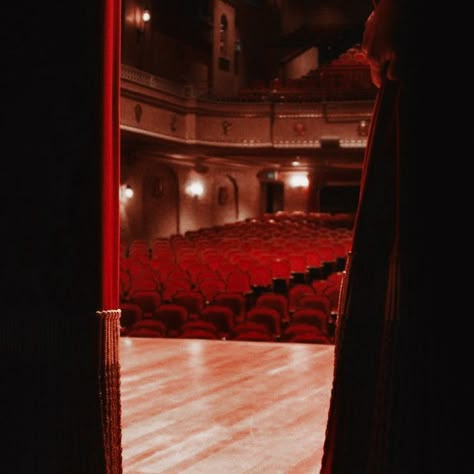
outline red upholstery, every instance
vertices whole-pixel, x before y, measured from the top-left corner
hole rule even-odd
[[[218,339],[218,334],[215,326],[211,322],[198,319],[190,321],[184,323],[181,327],[179,337],[182,338],[213,339]]]
[[[288,300],[289,308],[290,313],[295,311],[298,306],[300,299],[305,295],[314,295],[315,293],[314,289],[311,285],[305,284],[297,284],[289,288],[288,296]]]
[[[299,299],[298,309],[303,308],[312,308],[319,309],[323,311],[329,316],[331,309],[331,304],[329,298],[323,294],[315,294],[313,295],[305,295]]]
[[[156,310],[161,303],[161,299],[160,295],[157,291],[151,290],[136,290],[130,295],[129,302],[137,304],[142,308],[144,318],[151,317],[152,313]]]
[[[255,307],[251,309],[247,312],[247,320],[252,321],[258,323],[264,324],[268,330],[269,333],[275,338],[279,338],[281,334],[281,328],[280,313],[276,309],[268,307],[261,306],[259,307]]]
[[[239,322],[244,320],[246,312],[246,300],[244,296],[239,293],[227,292],[227,291],[218,294],[213,300],[213,304],[225,306],[229,308],[233,311],[234,317],[234,322],[238,323]]]
[[[121,314],[120,319],[120,326],[128,331],[136,322],[143,319],[143,311],[138,303],[122,302],[120,305]]]
[[[330,342],[327,336],[321,332],[318,328],[310,324],[293,322],[285,329],[283,336],[283,340],[287,342],[296,342],[317,343],[326,344]]]
[[[284,295],[272,292],[268,292],[270,293],[265,293],[259,296],[256,302],[256,307],[260,307],[262,306],[272,308],[277,310],[280,315],[280,320],[282,324],[289,320],[288,303],[288,298]]]
[[[201,318],[206,321],[211,322],[216,328],[220,338],[229,338],[230,335],[234,326],[234,315],[232,310],[228,307],[214,304],[206,307],[201,313]]]
[[[187,310],[183,307],[179,305],[173,304],[166,304],[166,303],[159,306],[152,316],[153,319],[160,321],[165,325],[166,329],[166,335],[169,337],[178,337],[180,329],[182,325],[187,319],[188,315]]]
[[[242,293],[244,295],[251,292],[250,279],[249,274],[239,269],[230,272],[225,279],[227,291],[232,292]]]
[[[215,278],[213,279],[206,279],[198,283],[198,289],[202,294],[207,302],[212,302],[218,294],[226,291],[226,286],[224,281],[220,279]]]
[[[132,329],[125,335],[128,337],[137,337],[150,338],[154,338],[163,337],[163,334],[159,332],[152,329],[144,328],[135,328],[137,329]]]
[[[311,325],[317,327],[323,334],[327,335],[328,331],[327,327],[328,323],[328,316],[324,310],[313,308],[301,308],[294,312],[291,319],[291,323],[302,323]]]
[[[188,316],[189,319],[197,319],[200,315],[205,305],[205,298],[199,291],[195,290],[185,290],[181,291],[177,291],[172,298],[172,303],[179,305],[187,309]]]

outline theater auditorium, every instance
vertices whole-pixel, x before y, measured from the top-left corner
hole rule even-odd
[[[10,137],[19,159],[13,161],[5,218],[16,225],[4,248],[6,309],[1,340],[4,381],[5,472],[52,474],[266,473],[319,474],[331,435],[328,419],[337,353],[340,307],[352,246],[368,142],[378,90],[372,82],[368,62],[361,45],[365,22],[373,7],[372,2],[261,0],[104,0],[91,7],[79,6],[67,19],[36,4],[9,34],[7,89],[16,98],[8,108]],[[332,470],[333,474],[398,474],[366,470],[371,453],[361,452],[358,464]],[[414,464],[422,467],[425,453],[420,453]],[[346,386],[358,387],[357,377]],[[29,171],[21,172],[27,159]]]

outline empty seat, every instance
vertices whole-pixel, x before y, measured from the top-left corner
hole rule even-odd
[[[234,317],[234,322],[238,323],[244,320],[246,312],[246,299],[241,293],[226,292],[228,291],[217,294],[213,301],[214,304],[219,305],[225,306],[229,308],[233,311]]]
[[[272,275],[274,279],[277,278],[283,279],[288,282],[290,278],[291,274],[291,269],[289,261],[286,259],[275,259],[270,261],[269,265],[272,271]]]
[[[179,336],[181,338],[211,339],[218,339],[218,333],[216,328],[211,322],[203,320],[197,319],[196,320],[188,321],[183,324],[180,329]]]
[[[187,311],[184,307],[176,304],[165,303],[159,306],[152,316],[153,320],[161,321],[165,325],[166,329],[166,337],[178,337],[182,324],[186,321],[188,316]]]
[[[232,340],[249,341],[274,341],[274,339],[268,330],[267,326],[265,324],[259,323],[252,321],[244,321],[233,327],[233,332],[231,338]]]
[[[283,337],[284,341],[289,342],[300,343],[304,343],[327,344],[331,341],[316,327],[308,324],[300,323],[291,323],[285,330]]]
[[[126,301],[128,298],[128,296],[132,286],[132,281],[130,273],[128,271],[121,269],[119,275],[119,295],[120,301]]]
[[[162,292],[162,300],[167,302],[171,302],[175,294],[182,290],[189,291],[192,289],[191,281],[182,279],[178,279],[176,280],[168,280],[163,283]]]
[[[223,339],[228,339],[233,329],[234,325],[234,316],[233,312],[230,308],[221,305],[211,304],[203,309],[201,313],[201,319],[208,322],[212,323],[215,327],[220,338]]]
[[[206,303],[212,302],[216,297],[219,294],[226,291],[226,286],[224,281],[220,279],[215,278],[211,279],[206,279],[198,283],[197,289],[201,292],[205,299]]]
[[[267,265],[256,263],[248,267],[248,271],[250,278],[250,283],[253,288],[265,288],[270,289],[272,285],[273,280],[273,276],[271,268]]]
[[[287,322],[289,320],[288,301],[287,297],[284,295],[272,292],[268,292],[263,294],[259,296],[256,302],[256,307],[264,306],[275,309],[279,312],[280,316],[280,320],[282,324]]]
[[[275,339],[279,339],[281,334],[281,326],[280,313],[276,309],[268,307],[262,306],[258,306],[250,309],[247,313],[247,320],[263,324],[267,327],[268,331],[273,337]]]
[[[120,315],[120,326],[125,330],[124,333],[127,333],[134,324],[139,321],[143,319],[143,311],[141,307],[137,303],[123,302],[120,305],[121,314]]]
[[[188,315],[188,319],[197,319],[200,315],[205,306],[205,300],[203,295],[199,291],[195,290],[182,290],[174,294],[171,301],[177,305],[183,306],[187,311]]]
[[[241,293],[244,295],[249,294],[252,290],[250,283],[250,279],[249,274],[238,269],[230,272],[225,279],[226,284],[226,288],[228,292],[234,292]]]
[[[163,337],[162,333],[154,329],[146,328],[133,328],[125,335],[128,337],[133,337],[152,338],[156,338]]]
[[[328,335],[328,322],[329,318],[326,312],[320,309],[312,308],[301,308],[294,312],[291,318],[291,323],[302,323],[311,325],[317,327],[324,335]]]
[[[160,259],[152,259],[150,262],[150,266],[154,272],[159,274],[159,279],[163,282],[167,280],[169,275],[174,271],[181,270],[181,269],[177,263],[173,261],[168,261]]]
[[[329,299],[330,303],[330,309],[331,313],[337,313],[338,311],[339,302],[340,290],[340,285],[330,285],[324,289],[323,294],[325,296]]]
[[[302,296],[299,300],[298,307],[297,309],[304,308],[312,308],[319,309],[325,312],[326,315],[329,316],[331,309],[331,304],[329,298],[323,294],[319,294],[309,295],[310,294]]]
[[[164,337],[166,333],[166,329],[163,323],[159,321],[151,320],[142,320],[136,322],[130,329],[126,334],[126,336],[133,337]]]
[[[160,290],[160,285],[158,281],[154,277],[150,275],[143,275],[139,276],[132,276],[128,293],[128,299],[130,299],[134,294],[139,293],[144,291],[159,292]]]
[[[297,284],[289,288],[288,295],[288,301],[289,309],[290,313],[294,312],[298,306],[300,300],[303,296],[308,295],[315,295],[315,290],[311,285],[307,284]]]
[[[163,322],[161,321],[156,320],[152,319],[148,319],[146,320],[140,320],[134,323],[132,327],[134,329],[144,328],[151,329],[158,331],[164,334],[166,333],[166,328]]]
[[[136,290],[130,295],[129,302],[137,304],[140,306],[143,312],[143,318],[150,318],[153,312],[158,308],[161,303],[161,299],[160,295],[157,291],[151,290]]]

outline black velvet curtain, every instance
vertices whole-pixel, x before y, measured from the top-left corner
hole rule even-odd
[[[34,3],[4,6],[6,21],[1,33],[6,68],[2,75],[3,106],[7,112],[3,127],[3,147],[8,168],[4,182],[2,261],[0,265],[2,288],[0,347],[2,449],[0,459],[0,471],[13,474],[116,474],[121,472],[119,370],[118,361],[118,271],[118,151],[119,125],[118,121],[120,6],[120,0],[104,0],[88,5],[70,4],[66,10],[64,2]]]

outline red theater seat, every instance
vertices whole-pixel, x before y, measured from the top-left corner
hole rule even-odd
[[[268,330],[265,324],[258,323],[253,321],[245,321],[235,326],[231,338],[232,340],[249,341],[274,341],[274,339]]]
[[[302,323],[311,325],[317,327],[323,334],[328,335],[328,316],[325,311],[320,309],[310,308],[302,308],[304,309],[299,309],[294,312],[291,319],[291,323]]]
[[[304,323],[300,323],[292,322],[285,330],[283,336],[283,340],[287,342],[294,342],[315,343],[326,344],[330,342],[327,336],[316,327],[312,325]]]
[[[280,313],[276,309],[268,307],[261,306],[252,308],[247,312],[247,320],[253,322],[265,325],[265,326],[270,334],[274,339],[280,338],[281,332],[281,328]]]
[[[319,309],[325,312],[325,314],[329,316],[331,309],[331,304],[329,298],[323,294],[316,294],[312,295],[306,295],[300,298],[297,309],[306,308],[312,308]]]
[[[182,324],[187,321],[188,315],[187,310],[183,307],[179,305],[173,304],[168,304],[166,303],[159,306],[152,316],[153,320],[162,322],[166,328],[166,337],[178,337]]]
[[[228,307],[219,305],[211,304],[202,310],[201,314],[201,318],[205,321],[207,321],[213,324],[217,330],[218,335],[222,339],[227,339],[229,338],[234,326],[234,315],[232,310]]]
[[[195,290],[184,290],[182,291],[177,291],[172,298],[172,303],[179,305],[186,308],[188,315],[188,319],[197,319],[200,315],[205,306],[205,299],[203,295],[199,291]]]
[[[120,326],[125,329],[125,333],[130,330],[133,325],[139,321],[143,319],[143,311],[138,303],[122,302],[120,305],[121,314],[120,317]]]
[[[136,322],[130,329],[125,336],[134,337],[165,337],[166,333],[166,329],[164,324],[160,321],[148,320],[142,320]]]
[[[280,319],[281,323],[285,323],[289,320],[288,303],[288,298],[284,295],[277,293],[273,292],[264,293],[259,296],[256,302],[256,307],[260,307],[262,306],[272,308],[277,310],[280,315]]]
[[[152,314],[158,307],[161,303],[161,299],[160,295],[157,291],[149,289],[151,290],[136,290],[130,295],[129,302],[137,304],[142,308],[144,318],[150,318]]]
[[[311,285],[305,284],[297,284],[289,288],[288,293],[288,301],[289,309],[290,313],[294,312],[297,308],[299,304],[299,300],[306,295],[314,295],[315,293],[314,289]]]
[[[216,328],[213,324],[208,321],[197,319],[196,320],[188,321],[183,324],[180,329],[179,336],[181,338],[211,339],[218,339],[218,333]]]
[[[233,311],[234,317],[234,322],[237,323],[243,321],[245,317],[246,311],[246,298],[242,294],[229,292],[226,291],[218,294],[213,300],[213,304],[225,306],[229,308]]]

